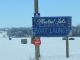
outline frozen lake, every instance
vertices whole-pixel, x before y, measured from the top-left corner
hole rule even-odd
[[[40,50],[41,56],[40,60],[80,60],[80,38],[79,37],[75,37],[74,36],[75,40],[70,40],[69,43],[70,53],[70,57],[68,58],[66,58],[66,43],[65,45],[66,41],[61,39],[63,38],[61,37],[44,37],[46,38],[41,37],[41,43]],[[34,60],[35,54],[35,49],[33,44],[31,44],[31,38],[27,38],[28,42],[27,44],[21,44],[21,39],[23,38],[14,38],[11,40],[10,41],[7,37],[3,38],[1,35],[0,37],[0,60]]]

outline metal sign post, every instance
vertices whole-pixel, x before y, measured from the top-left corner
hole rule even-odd
[[[69,58],[69,40],[67,35],[66,40],[66,58]]]
[[[66,58],[69,58],[69,40],[76,40],[71,36],[73,36],[72,33],[72,29],[68,36],[62,38],[64,39],[61,40],[67,40],[65,41],[66,43]],[[69,39],[69,37],[70,37],[70,38]]]
[[[38,12],[38,0],[34,0],[34,17],[39,17],[40,15]],[[38,60],[39,60],[40,54],[40,46],[36,46],[35,44],[35,59]],[[34,38],[35,38],[35,37],[34,36]]]
[[[72,19],[71,18],[73,17],[69,16],[63,16],[49,17],[40,17],[40,14],[38,10],[38,0],[34,0],[34,17],[32,17],[32,21],[33,27],[32,25],[33,30],[33,34],[32,39],[34,35],[34,40],[36,37],[40,37],[38,38],[43,37],[62,37],[67,36],[66,38],[66,56],[68,59],[69,55],[69,49],[68,36],[67,35],[68,35],[71,30],[72,25],[71,27],[71,21]],[[40,54],[40,46],[36,46],[35,44],[35,56],[36,60],[39,60]],[[37,43],[39,43],[38,40]]]

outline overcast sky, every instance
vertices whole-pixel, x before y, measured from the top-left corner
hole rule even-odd
[[[34,16],[33,12],[34,14],[34,0],[0,0],[0,28],[5,27],[31,27],[32,25],[32,17]],[[39,11],[42,17],[43,16],[72,16],[72,25],[75,25],[73,26],[78,25],[80,24],[80,0],[39,0]]]

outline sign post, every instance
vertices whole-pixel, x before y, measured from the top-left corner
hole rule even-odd
[[[66,58],[69,58],[69,40],[67,35],[66,38]]]
[[[32,17],[32,22],[33,34],[32,39],[34,35],[34,37],[33,41],[34,40],[34,42],[33,43],[35,46],[35,56],[36,60],[39,60],[40,54],[40,46],[39,46],[41,43],[39,39],[38,41],[36,38],[36,37],[40,38],[41,37],[63,37],[67,36],[70,32],[72,27],[71,24],[71,16],[63,16],[49,17],[40,17],[40,13],[38,11],[38,0],[34,0],[34,10],[35,14],[34,12],[34,17]],[[66,57],[69,57],[69,46],[67,45],[69,45],[68,41],[68,37],[65,38],[67,38],[66,41]],[[36,39],[35,41],[34,38],[35,39]]]
[[[34,0],[34,17],[39,17],[40,15],[38,12],[38,0]],[[39,60],[40,54],[40,46],[36,46],[35,44],[35,59],[38,60]],[[36,37],[35,35],[34,38]],[[32,36],[32,38],[33,38],[33,37]]]
[[[69,58],[69,40],[74,40],[74,38],[70,38],[68,37],[72,37],[72,29],[68,36],[64,37],[63,40],[66,40],[66,58]]]

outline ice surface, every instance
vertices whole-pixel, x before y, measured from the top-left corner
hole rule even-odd
[[[69,43],[70,53],[70,57],[68,58],[66,58],[66,43],[65,45],[66,41],[61,39],[63,38],[61,37],[41,37],[41,43],[42,41],[40,48],[41,57],[40,60],[80,60],[80,38],[79,37],[75,37],[74,36],[75,40],[70,40]],[[0,34],[0,56],[0,60],[34,60],[35,54],[35,49],[33,44],[31,44],[31,38],[30,37],[28,38],[26,37],[28,41],[28,43],[26,44],[21,44],[21,39],[23,38],[12,38],[12,40],[10,40],[8,39],[10,38],[1,36],[3,34]]]

